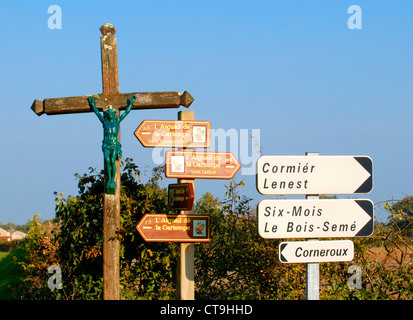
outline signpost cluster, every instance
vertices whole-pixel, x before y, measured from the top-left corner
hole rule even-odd
[[[134,133],[144,147],[176,148],[165,152],[165,177],[170,178],[177,178],[177,183],[168,185],[168,203],[177,211],[178,215],[154,214],[146,214],[139,223],[136,228],[145,241],[152,242],[161,242],[165,241],[180,242],[180,257],[178,262],[177,279],[177,299],[184,300],[194,300],[194,242],[210,242],[210,218],[206,215],[194,214],[193,206],[194,202],[195,179],[231,179],[242,166],[231,152],[215,152],[195,151],[195,148],[209,148],[211,143],[211,123],[207,121],[194,121],[194,111],[180,111],[178,115],[178,121],[164,120],[146,120],[141,123]]]
[[[144,120],[135,131],[135,135],[144,147],[160,147],[179,148],[179,150],[165,151],[165,176],[169,178],[178,178],[178,183],[168,185],[168,201],[174,210],[181,212],[193,212],[194,194],[194,178],[211,179],[231,179],[240,168],[240,164],[231,152],[214,152],[196,151],[192,148],[206,148],[210,146],[211,134],[211,125],[209,121],[182,120],[173,121],[167,120]],[[154,215],[150,214],[144,216],[136,228],[143,238],[148,242],[165,241],[200,242],[210,241],[209,216],[180,214],[176,215]],[[180,111],[179,116],[193,116],[193,112],[187,111]],[[202,232],[198,233],[197,223],[202,228]],[[175,227],[168,228],[167,224],[171,224]],[[182,182],[183,179],[190,180],[189,182]],[[180,221],[174,221],[174,217]]]
[[[307,299],[313,300],[318,299],[319,277],[319,262],[351,261],[354,256],[354,246],[352,240],[317,241],[321,238],[346,238],[370,236],[373,232],[374,220],[374,207],[372,201],[367,199],[319,199],[319,194],[355,194],[371,192],[373,186],[372,159],[366,156],[318,156],[318,153],[307,153],[307,156],[262,156],[257,162],[257,172],[256,179],[257,189],[261,194],[270,195],[306,195],[306,200],[262,200],[258,205],[257,211],[258,219],[258,231],[261,237],[271,239],[306,238],[310,241],[301,241],[281,242],[279,246],[279,260],[284,263],[307,263]]]

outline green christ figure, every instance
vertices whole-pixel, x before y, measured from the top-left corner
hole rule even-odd
[[[137,97],[133,96],[128,100],[128,105],[124,112],[120,117],[116,117],[116,113],[117,111],[111,108],[103,112],[103,117],[95,105],[95,101],[94,97],[88,97],[88,103],[102,123],[104,132],[104,138],[102,142],[102,149],[104,156],[104,160],[107,178],[106,189],[106,194],[114,194],[116,189],[115,175],[116,173],[116,160],[122,157],[121,144],[118,140],[118,135],[121,121],[128,115],[136,98]]]

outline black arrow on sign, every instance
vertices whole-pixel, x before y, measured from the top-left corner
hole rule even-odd
[[[373,167],[372,160],[368,157],[354,157],[354,159],[371,175],[365,181],[354,193],[370,193],[373,187],[372,168]]]
[[[282,255],[282,252],[287,245],[287,243],[282,243],[280,246],[280,260],[283,262],[288,262],[286,258]]]
[[[373,217],[374,211],[372,202],[364,200],[355,200],[355,201],[371,218],[364,226],[355,236],[357,237],[368,236],[372,234],[374,226],[374,221]]]

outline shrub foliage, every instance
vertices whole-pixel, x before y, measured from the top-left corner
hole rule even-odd
[[[239,194],[244,184],[233,179],[227,186],[227,192],[221,200],[206,192],[196,203],[196,213],[210,215],[212,242],[196,244],[195,257],[195,277],[196,299],[305,299],[305,264],[280,264],[278,257],[278,240],[263,239],[258,236],[255,209],[251,207],[251,199]],[[76,174],[79,195],[66,197],[56,193],[56,218],[52,221],[40,222],[37,215],[32,219],[29,234],[23,243],[27,259],[21,263],[24,270],[20,285],[15,291],[16,296],[23,299],[102,299],[102,260],[103,173],[92,168],[84,175]],[[408,205],[403,207],[403,203],[411,204],[409,197],[391,206],[386,202],[385,207],[392,216],[386,224],[377,224],[372,237],[354,239],[356,256],[353,261],[346,263],[320,263],[320,299],[413,299],[412,253],[411,230],[412,215]],[[121,188],[121,227],[116,234],[121,244],[120,256],[121,274],[121,299],[175,299],[176,275],[176,264],[180,248],[174,243],[146,243],[134,229],[145,213],[174,213],[167,203],[167,189],[160,186],[164,167],[153,168],[149,182],[141,183],[141,172],[131,158],[122,163]],[[46,284],[50,275],[47,270],[50,265],[59,265],[62,270],[63,288],[50,290]],[[362,271],[362,287],[358,290],[350,290],[347,281],[351,275],[348,271],[350,265],[358,265]]]

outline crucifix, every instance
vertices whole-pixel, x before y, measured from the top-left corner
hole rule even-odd
[[[119,83],[116,30],[113,25],[106,23],[100,29],[102,35],[100,39],[101,49],[102,83],[103,94],[46,99],[34,101],[31,108],[38,116],[45,114],[49,115],[94,112],[102,123],[104,131],[104,138],[102,144],[102,150],[104,154],[105,180],[103,227],[103,285],[103,299],[108,300],[118,300],[120,296],[119,275],[119,242],[116,238],[116,232],[120,227],[120,159],[121,154],[120,135],[120,123],[132,109],[148,109],[189,107],[194,100],[192,96],[186,91],[181,93],[173,91],[165,92],[119,93]],[[103,110],[103,115],[99,113],[99,108]],[[125,110],[121,116],[120,110]]]

